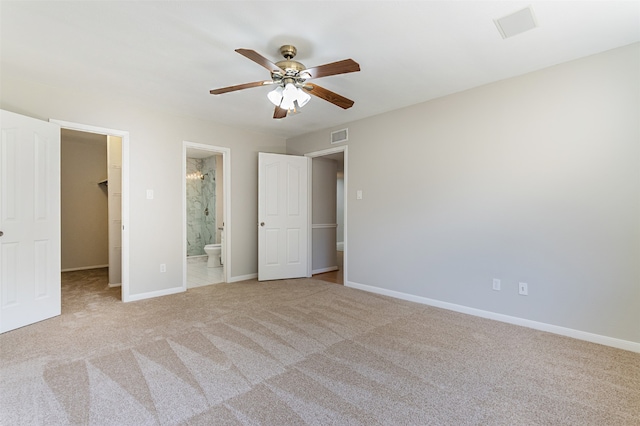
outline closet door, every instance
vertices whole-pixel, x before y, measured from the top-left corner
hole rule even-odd
[[[1,143],[0,147],[0,332],[5,332],[61,314],[61,275],[60,222],[60,129],[58,125],[0,110]]]

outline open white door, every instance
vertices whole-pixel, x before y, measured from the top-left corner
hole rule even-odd
[[[297,156],[263,153],[259,153],[258,235],[258,281],[305,277],[310,276],[309,259],[309,182],[310,158]]]
[[[0,240],[0,333],[8,331],[61,314],[60,241],[60,129],[59,125],[0,110],[1,141],[0,146]]]

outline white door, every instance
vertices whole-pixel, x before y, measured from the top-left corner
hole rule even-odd
[[[42,121],[5,111],[0,111],[1,142],[0,147],[0,244],[0,332],[5,332],[61,314],[60,238],[60,125]]]
[[[311,276],[309,256],[310,252],[309,245],[309,182],[310,158],[290,155],[259,153],[258,237],[258,281],[305,277]]]

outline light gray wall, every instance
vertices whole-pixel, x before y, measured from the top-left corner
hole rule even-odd
[[[634,342],[640,342],[640,111],[640,44],[635,44],[342,126],[349,128],[348,281]],[[330,129],[287,140],[287,153],[302,154],[328,148]],[[520,281],[528,283],[529,296],[518,296],[517,286]],[[502,291],[492,291],[492,278],[502,279]],[[363,190],[363,200],[355,200],[356,190]]]
[[[133,99],[114,93],[99,95],[43,85],[3,70],[0,80],[2,91],[0,108],[44,120],[51,118],[130,132],[130,157],[130,292],[132,296],[181,287],[183,278],[182,143],[186,141],[229,147],[231,151],[231,180],[232,252],[231,277],[239,277],[257,273],[257,151],[284,153],[286,147],[284,139],[241,130],[140,106]],[[146,189],[154,189],[154,200],[146,200]],[[162,262],[166,264],[167,271],[161,274],[159,266]]]
[[[74,131],[63,131],[61,139],[61,265],[62,270],[88,269],[94,267],[103,267],[109,264],[108,225],[108,199],[107,186],[97,184],[107,178],[107,137]]]

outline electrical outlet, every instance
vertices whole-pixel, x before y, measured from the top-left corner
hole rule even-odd
[[[493,285],[492,289],[497,291],[501,290],[501,283],[500,279],[495,279],[494,277],[493,281]]]
[[[528,295],[528,284],[526,283],[520,282],[519,285],[519,294],[522,295]]]
[[[165,273],[166,271],[166,264],[160,264],[160,271],[161,273]]]

